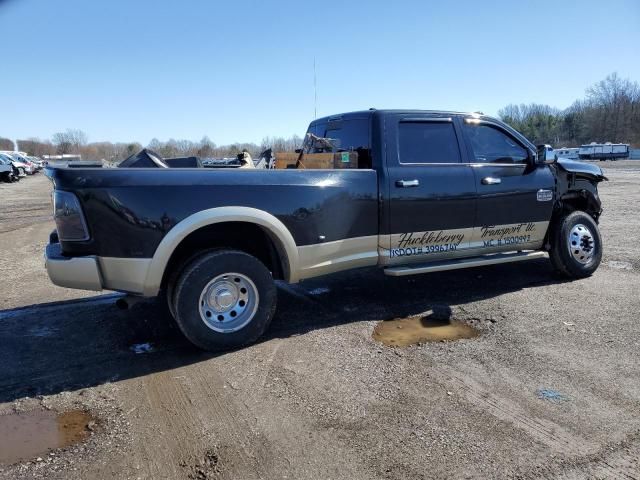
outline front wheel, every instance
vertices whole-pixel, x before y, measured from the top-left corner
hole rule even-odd
[[[204,253],[190,261],[177,278],[173,300],[176,321],[184,335],[195,345],[205,350],[216,351],[233,349],[255,342],[266,330],[275,312],[277,296],[275,284],[270,272],[258,259],[246,253],[235,250],[223,249]]]
[[[550,259],[554,269],[564,276],[571,278],[583,278],[591,275],[599,266],[602,256],[602,241],[598,226],[592,217],[582,211],[575,211],[558,219],[553,228],[551,242]]]

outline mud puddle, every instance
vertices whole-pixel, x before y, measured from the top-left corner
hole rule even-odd
[[[436,315],[426,315],[401,318],[379,322],[374,329],[372,336],[374,340],[389,346],[402,347],[427,342],[450,341],[462,339],[474,338],[480,335],[479,331],[468,325],[448,318],[444,318]]]
[[[73,410],[60,413],[48,411],[36,411],[25,413],[17,413],[0,416],[0,464],[11,464],[22,461],[33,460],[55,449],[65,447],[83,441],[90,435],[90,425],[96,424],[91,415],[81,410]]]

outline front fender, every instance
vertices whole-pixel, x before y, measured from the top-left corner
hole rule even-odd
[[[602,170],[599,166],[584,162],[561,158],[557,160],[557,165],[563,170],[568,173],[574,174],[578,177],[585,178],[597,182],[608,180],[604,175]]]

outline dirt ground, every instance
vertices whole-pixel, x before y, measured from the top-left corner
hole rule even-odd
[[[547,260],[401,278],[386,277],[377,270],[356,271],[291,286],[279,285],[279,310],[266,337],[253,347],[218,355],[203,353],[189,346],[158,301],[146,301],[125,312],[115,309],[116,293],[97,294],[59,288],[50,284],[43,267],[42,252],[52,229],[49,181],[41,173],[16,184],[0,184],[0,414],[37,410],[87,409],[98,422],[87,441],[26,462],[0,466],[0,478],[263,479],[592,478],[640,479],[640,162],[622,161],[603,165],[610,180],[600,187],[605,210],[600,223],[606,249],[601,267],[590,279],[567,282],[554,277]],[[428,314],[440,311],[481,331],[475,338],[395,348],[376,343],[371,336],[377,321]],[[150,351],[135,353],[134,345],[150,343]]]

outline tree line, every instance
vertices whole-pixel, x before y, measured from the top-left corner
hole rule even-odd
[[[621,78],[615,72],[587,89],[585,98],[577,100],[567,109],[562,110],[543,104],[510,104],[498,111],[498,117],[515,128],[536,144],[547,143],[557,147],[570,147],[592,142],[628,143],[640,148],[640,87],[637,82]],[[142,149],[144,145],[137,143],[88,142],[87,135],[80,129],[68,129],[63,132],[55,133],[50,140],[31,138],[17,141],[17,149],[38,156],[60,154],[81,154],[83,159],[118,162]],[[259,145],[255,143],[236,143],[228,145],[218,145],[205,135],[200,141],[170,139],[164,142],[154,138],[147,146],[164,157],[197,156],[204,158],[234,157],[245,148],[254,157],[267,148],[271,148],[275,151],[292,151],[302,145],[302,138],[295,134],[288,138],[278,137],[265,137]],[[14,150],[14,141],[0,137],[0,150]]]
[[[30,138],[23,140],[17,140],[17,149],[39,157],[45,155],[80,154],[84,160],[104,160],[116,163],[141,150],[144,146],[137,142],[126,143],[98,142],[87,142],[87,135],[81,130],[68,128],[65,132],[54,133],[51,140],[43,140],[36,138]],[[161,141],[155,138],[150,141],[147,147],[155,151],[165,158],[192,156],[197,156],[203,158],[217,158],[234,157],[245,149],[255,158],[263,151],[270,147],[275,151],[292,151],[302,146],[302,138],[296,134],[288,138],[280,137],[264,137],[260,144],[252,143],[236,143],[228,145],[218,145],[205,136],[199,141],[169,139],[168,141]],[[14,150],[15,145],[12,140],[0,137],[0,150]]]
[[[544,104],[511,104],[499,110],[498,116],[536,144],[550,144],[556,147],[573,147],[593,142],[628,143],[636,147],[640,147],[640,86],[637,82],[621,78],[614,73],[587,89],[585,98],[576,101],[564,111]]]

